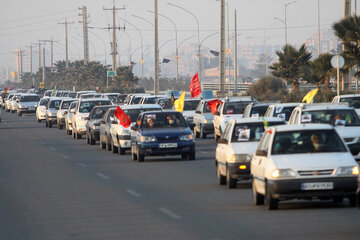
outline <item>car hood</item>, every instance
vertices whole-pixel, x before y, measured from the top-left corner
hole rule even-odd
[[[360,135],[360,127],[355,127],[347,126],[349,127],[340,126],[336,126],[335,129],[339,135],[343,138],[353,137],[359,137]]]
[[[241,142],[231,143],[231,146],[235,153],[236,154],[251,154],[251,155],[255,152],[259,142],[257,141],[253,141],[255,142]]]
[[[29,107],[33,107],[38,103],[36,102],[20,102],[19,105]]]
[[[276,167],[282,169],[290,168],[294,170],[310,170],[327,169],[331,169],[336,168],[340,166],[353,166],[357,165],[352,155],[348,152],[340,153],[311,153],[299,154],[277,155],[273,155],[271,156]]]
[[[141,134],[144,136],[177,136],[189,134],[192,134],[191,130],[187,127],[185,128],[163,128],[145,129],[141,129]]]

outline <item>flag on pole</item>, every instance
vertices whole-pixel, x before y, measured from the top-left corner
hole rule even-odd
[[[8,88],[7,91],[11,90],[12,88],[12,86]]]
[[[114,113],[115,117],[119,119],[119,125],[121,125],[126,128],[128,128],[131,124],[131,120],[129,118],[122,109],[118,106],[115,112]]]
[[[303,99],[302,102],[303,102],[307,101],[305,102],[309,104],[313,101],[313,99],[317,93],[318,91],[318,89],[315,89],[311,91],[306,94]]]
[[[174,103],[175,111],[183,112],[184,107],[185,93],[186,92],[183,92],[180,97],[176,100],[175,101]]]
[[[216,112],[219,105],[223,103],[223,102],[217,99],[215,100],[210,101],[206,104],[210,107],[210,109],[213,115],[215,115]]]
[[[198,75],[198,73],[196,73],[193,77],[191,81],[190,87],[191,97],[197,97],[200,93],[201,95],[201,90],[200,83]]]

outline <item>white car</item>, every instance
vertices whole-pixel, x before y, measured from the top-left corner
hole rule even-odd
[[[184,106],[183,113],[182,113],[185,119],[188,123],[191,129],[193,129],[195,125],[194,121],[194,117],[195,111],[198,105],[201,100],[199,99],[185,99],[184,102]]]
[[[66,111],[67,113],[71,103],[78,99],[69,98],[65,98],[61,101],[59,109],[57,112],[57,128],[59,129],[63,129],[65,125],[65,114],[64,114]]]
[[[10,111],[11,113],[15,113],[17,110],[17,101],[22,94],[20,93],[15,94],[11,99],[10,102]]]
[[[97,92],[95,91],[91,91],[93,90],[89,91],[78,91],[76,94],[75,98],[80,98],[81,95],[86,94],[91,94],[91,93],[95,94]]]
[[[112,103],[109,99],[101,98],[87,98],[85,99],[80,99],[75,109],[73,109],[69,110],[73,113],[71,123],[72,121],[72,134],[73,138],[80,139],[83,137],[81,136],[86,134],[86,122],[93,107],[99,105],[112,105]]]
[[[216,160],[217,176],[219,184],[223,185],[227,184],[228,188],[235,188],[238,180],[245,180],[250,179],[250,161],[257,147],[259,141],[265,130],[264,123],[260,118],[243,118],[242,119],[230,120],[227,124],[224,132],[218,142],[215,156]],[[265,118],[264,120],[271,126],[285,124],[284,120],[280,118]]]
[[[164,98],[166,96],[164,95],[145,95],[144,97],[143,95],[139,102],[139,104],[155,104],[156,100],[160,98]]]
[[[241,119],[245,109],[245,107],[250,103],[255,101],[250,97],[230,97],[232,98],[227,98],[223,100],[222,99],[223,103],[218,107],[218,111],[215,114],[213,122],[214,128],[214,136],[215,140],[219,140],[218,139],[224,130],[227,122],[232,119]]]
[[[288,124],[296,124],[319,123],[323,123],[333,125],[338,133],[344,140],[354,156],[358,155],[360,151],[360,121],[359,117],[355,111],[354,108],[343,105],[331,104],[313,104],[309,105],[301,104],[294,109],[290,117]]]
[[[50,99],[50,97],[42,97],[39,102],[35,105],[36,109],[36,117],[38,122],[42,122],[41,121],[46,119],[45,115],[46,113],[46,107]]]
[[[119,120],[114,116],[114,112],[117,108],[115,107],[108,110],[103,119],[100,123],[100,145],[106,143],[105,147],[109,150],[112,150],[113,153],[119,153],[120,155],[124,155],[126,150],[131,150],[131,131],[130,127],[126,128],[119,124]],[[150,111],[158,111],[163,109],[159,105],[155,104],[138,104],[134,105],[125,105],[120,107],[124,112],[130,119],[132,123],[135,123],[140,113]]]
[[[73,111],[71,110],[75,110],[77,106],[78,102],[78,100],[76,99],[74,100],[73,98],[73,102],[70,105],[68,110],[64,112],[65,119],[65,123],[66,133],[68,135],[72,135],[72,129],[73,131],[72,125],[72,121]]]
[[[10,102],[15,93],[9,93],[7,97],[5,98],[5,102],[4,107],[7,113],[8,112],[10,111]]]
[[[45,126],[51,128],[52,128],[53,124],[57,124],[57,113],[60,107],[61,101],[62,103],[63,98],[59,97],[51,97],[46,107],[45,118]]]
[[[347,106],[354,107],[358,115],[360,115],[360,94],[345,94],[347,95],[342,95],[336,96],[333,98],[332,103],[339,104],[345,103],[349,105]]]
[[[121,93],[104,93],[99,97],[103,98],[107,98],[109,99],[114,103],[115,103],[117,98],[120,94]]]
[[[359,169],[358,165],[344,142],[332,126],[325,124],[302,124],[300,125],[287,125],[271,127],[264,134],[251,161],[252,188],[254,203],[256,205],[263,205],[265,198],[268,210],[277,209],[279,201],[295,199],[306,199],[310,200],[314,198],[323,199],[333,199],[334,202],[341,202],[344,198],[348,198],[353,207],[356,203],[356,199],[357,179],[359,175]]]
[[[275,104],[271,104],[266,111],[264,116],[267,117],[279,117],[283,118],[286,122],[288,122],[291,114],[295,107],[299,106],[302,103],[277,103]]]
[[[38,95],[34,94],[23,94],[16,100],[17,104],[17,108],[16,106],[18,116],[22,116],[23,113],[35,113],[36,111],[36,106],[40,99]]]
[[[271,103],[251,103],[246,106],[242,117],[244,118],[253,117],[257,118],[262,117],[264,117],[265,113],[267,110],[270,104]]]

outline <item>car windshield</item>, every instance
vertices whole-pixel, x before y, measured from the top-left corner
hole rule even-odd
[[[306,131],[296,131],[280,132],[276,133],[273,143],[272,148],[272,155],[287,154],[294,154],[328,152],[346,152],[347,150],[340,138],[334,130],[308,130]]]
[[[94,106],[103,105],[111,105],[111,104],[110,100],[107,100],[103,101],[91,101],[81,102],[80,106],[79,107],[79,112],[82,113],[88,113],[92,110]]]
[[[158,98],[156,97],[147,97],[149,98],[145,98],[143,103],[146,104],[154,104]]]
[[[68,97],[75,98],[76,97],[76,93],[70,93],[69,92]]]
[[[69,109],[71,102],[72,101],[63,101],[61,105],[61,109]]]
[[[59,108],[61,101],[62,100],[52,100],[50,103],[49,108]]]
[[[286,107],[280,106],[276,106],[273,116],[275,117],[279,117],[285,120],[286,121],[288,121],[294,108],[295,108],[295,106],[291,106],[290,108],[290,106]]]
[[[146,109],[123,109],[124,113],[130,118],[131,122],[136,122],[137,119],[140,113],[148,111],[153,111],[162,110],[158,108],[148,108]]]
[[[256,123],[247,123],[235,124],[234,130],[233,131],[232,138],[231,142],[247,142],[260,141],[261,137],[265,131],[264,124],[265,123],[259,122]],[[278,122],[268,122],[269,126],[272,126],[284,124],[284,122],[280,121]]]
[[[227,115],[230,114],[243,114],[244,111],[246,106],[247,105],[252,102],[248,101],[237,101],[235,102],[225,102],[224,105],[225,103],[223,110],[223,114]]]
[[[117,97],[117,95],[106,95],[105,98],[107,97],[109,99],[113,102],[115,102],[115,101]]]
[[[115,102],[120,103],[124,103],[126,99],[127,95],[121,95],[117,96],[116,100],[117,98],[117,101]]]
[[[152,113],[144,114],[143,119],[141,124],[141,128],[177,128],[181,127],[184,128],[188,126],[186,122],[181,113],[176,112],[172,112],[168,113],[162,112],[164,113]]]
[[[359,108],[360,108],[360,97],[352,97],[350,98],[341,98],[340,101],[342,103],[348,103],[350,107]]]
[[[72,102],[69,108],[70,109],[75,109],[77,105],[78,102]]]
[[[132,99],[131,105],[132,104],[139,104],[140,101],[142,97],[141,96],[139,97],[140,96],[136,97],[134,96]]]
[[[301,122],[304,123],[323,123],[330,124],[334,126],[360,126],[360,121],[358,116],[355,111],[351,109],[347,110],[340,110],[334,109],[336,110],[326,110],[308,111],[304,111],[301,117]]]
[[[110,106],[108,107],[98,107],[94,108],[91,115],[90,114],[90,118],[91,120],[98,119],[102,119],[107,110],[111,107]]]
[[[264,116],[266,111],[268,107],[269,106],[253,106],[251,109],[250,116],[253,117],[259,117]]]
[[[201,100],[193,100],[191,101],[185,101],[184,104],[184,109],[182,110],[186,111],[186,110],[190,111],[192,111],[190,110],[195,111],[200,101]]]
[[[40,102],[40,106],[43,106],[48,104],[49,100],[49,98],[44,98],[46,99],[41,99]]]
[[[20,102],[37,102],[41,99],[37,96],[21,96],[20,98]]]

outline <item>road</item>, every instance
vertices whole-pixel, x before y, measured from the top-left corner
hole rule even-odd
[[[0,240],[73,240],[166,239],[278,239],[360,239],[360,213],[358,209],[349,207],[347,201],[337,204],[327,201],[310,202],[304,201],[281,202],[277,211],[268,211],[263,207],[256,207],[252,205],[250,182],[239,183],[237,189],[228,189],[217,184],[214,162],[215,141],[211,139],[197,140],[197,157],[196,161],[182,160],[178,157],[162,158],[146,158],[144,163],[133,162],[129,154],[122,156],[100,149],[98,145],[92,146],[86,144],[84,139],[76,140],[66,135],[64,130],[45,128],[45,123],[37,123],[34,115],[17,116],[3,111],[0,129]]]

